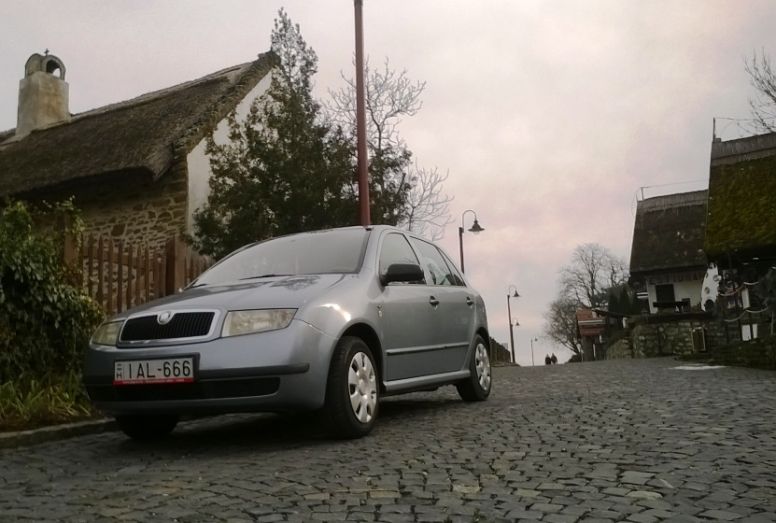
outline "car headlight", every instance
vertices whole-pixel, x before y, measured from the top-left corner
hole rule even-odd
[[[296,309],[263,309],[261,310],[251,310],[231,311],[227,313],[222,330],[222,336],[225,337],[282,329],[288,326],[295,315]]]
[[[116,345],[123,321],[116,321],[106,322],[99,326],[91,338],[91,343],[108,346],[116,346]]]

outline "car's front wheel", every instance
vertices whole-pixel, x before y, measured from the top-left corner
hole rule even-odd
[[[339,341],[334,351],[329,370],[324,409],[324,415],[333,435],[343,438],[354,438],[363,436],[370,432],[374,425],[378,412],[378,373],[371,350],[360,338],[346,336]]]
[[[470,377],[456,385],[459,394],[464,401],[483,401],[489,396],[492,386],[492,378],[491,369],[486,342],[481,336],[477,335],[474,341],[474,348],[470,362]]]
[[[168,435],[173,431],[177,424],[179,419],[177,415],[121,415],[115,417],[119,427],[126,435],[135,440],[142,441],[150,441],[160,439]]]

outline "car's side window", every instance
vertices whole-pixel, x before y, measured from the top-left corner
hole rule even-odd
[[[453,278],[453,285],[460,286],[466,286],[465,282],[463,278],[457,268],[448,256],[440,249],[444,259],[447,263],[448,268]]]
[[[412,264],[419,265],[418,259],[407,240],[402,234],[396,233],[390,233],[384,238],[381,249],[379,260],[379,272],[381,276],[385,275],[388,268],[391,264]]]
[[[454,278],[440,252],[435,246],[425,241],[412,238],[412,242],[421,257],[421,266],[426,273],[427,283],[434,285],[450,286],[454,284]]]

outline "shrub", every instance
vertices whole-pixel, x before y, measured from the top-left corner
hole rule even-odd
[[[60,204],[37,212],[35,218],[26,205],[20,202],[10,202],[0,212],[0,383],[50,375],[55,372],[64,375],[79,371],[88,339],[102,317],[99,307],[78,288],[71,284],[72,274],[61,262],[62,235],[49,228],[35,226],[36,221],[50,224],[67,215],[72,225],[66,233],[77,235],[81,223],[71,203]]]

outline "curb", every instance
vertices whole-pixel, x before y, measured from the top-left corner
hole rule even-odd
[[[115,419],[103,419],[43,427],[35,429],[4,433],[0,433],[0,449],[32,445],[50,441],[70,438],[78,436],[93,434],[117,430]]]

